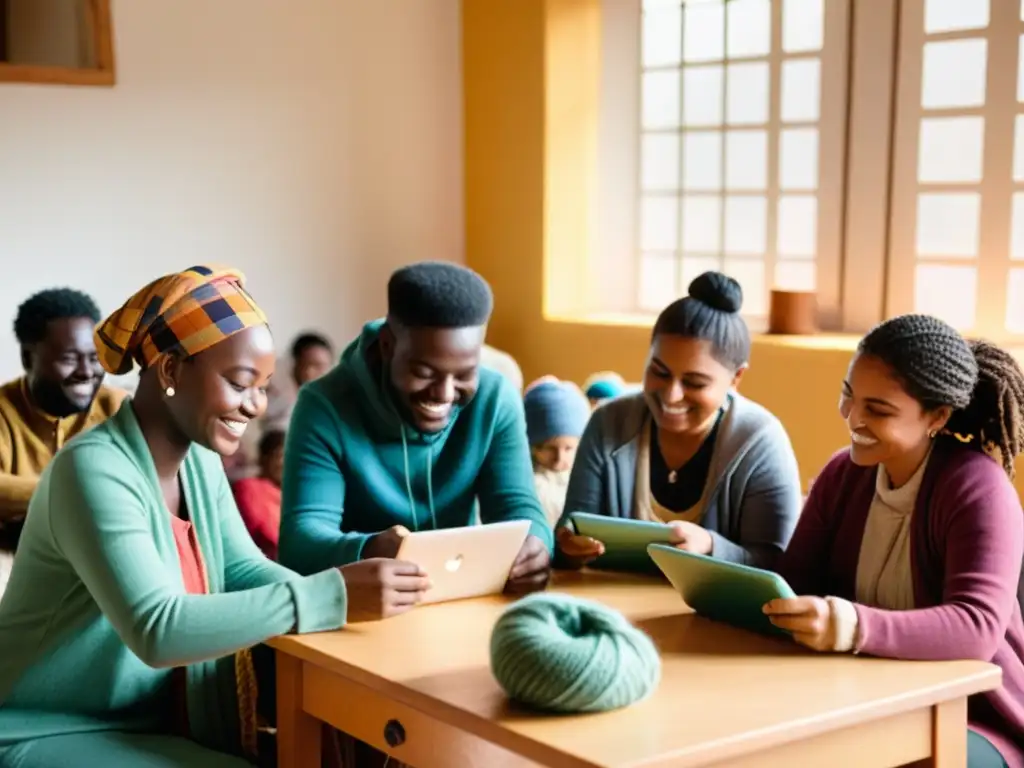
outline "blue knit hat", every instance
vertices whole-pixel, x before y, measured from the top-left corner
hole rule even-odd
[[[578,388],[570,383],[556,380],[539,383],[531,387],[524,397],[528,439],[531,446],[539,445],[550,439],[557,437],[581,437],[590,415],[590,408],[589,404]]]
[[[594,400],[602,400],[614,398],[624,394],[626,388],[625,383],[620,375],[611,371],[604,371],[590,375],[584,384],[583,389],[587,398]]]

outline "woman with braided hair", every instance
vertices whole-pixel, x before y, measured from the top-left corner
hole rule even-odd
[[[778,570],[801,597],[769,602],[764,609],[776,625],[793,633],[794,640],[818,651],[852,652],[892,658],[931,660],[975,659],[991,662],[1002,668],[1002,687],[969,699],[968,767],[1024,767],[1024,627],[1016,593],[1024,554],[1024,513],[1011,481],[1015,458],[1024,446],[1024,373],[1008,352],[986,342],[968,342],[944,322],[925,315],[905,315],[880,324],[861,340],[842,386],[839,409],[850,430],[851,445],[834,455],[813,484],[801,518]]]
[[[266,388],[275,366],[273,341],[264,315],[245,289],[236,270],[199,266],[160,278],[141,290],[94,331],[99,360],[108,372],[122,375],[137,363],[143,367],[137,392],[111,419],[70,441],[46,467],[31,501],[9,588],[0,605],[0,768],[58,768],[74,766],[242,767],[257,756],[255,667],[249,648],[279,634],[337,629],[348,621],[378,618],[407,610],[418,601],[428,581],[415,565],[391,560],[369,560],[303,577],[266,559],[248,536],[229,489],[220,458],[237,452],[246,425],[266,409]]]

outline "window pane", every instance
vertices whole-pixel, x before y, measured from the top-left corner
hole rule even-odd
[[[782,66],[782,85],[781,118],[784,122],[813,122],[818,120],[820,112],[820,61],[816,59],[785,61]]]
[[[780,134],[779,185],[783,190],[815,190],[818,184],[818,130],[814,128],[784,129]]]
[[[781,261],[776,263],[775,270],[775,277],[773,287],[780,290],[801,291],[813,291],[816,286],[816,266],[814,261]]]
[[[642,122],[644,128],[658,128],[675,127],[679,125],[680,103],[680,83],[678,71],[659,71],[644,73],[642,87]]]
[[[671,190],[677,188],[679,176],[679,134],[649,134],[642,137],[642,160],[641,181],[643,190]]]
[[[769,68],[767,63],[742,63],[727,66],[727,122],[731,124],[765,124],[768,120],[770,87],[769,82]]]
[[[749,131],[731,131],[726,133],[726,188],[737,190],[764,190],[767,185],[767,132],[762,130],[751,130]]]
[[[639,303],[642,309],[654,311],[659,311],[677,298],[676,273],[676,256],[665,254],[644,254],[641,258],[639,286]]]
[[[989,0],[926,0],[925,7],[925,31],[930,34],[935,33],[983,28],[989,25]]]
[[[958,330],[965,331],[972,329],[975,323],[976,312],[977,272],[974,267],[964,266],[918,265],[916,268],[914,310],[919,313],[928,314],[941,318]]]
[[[722,271],[739,282],[743,293],[743,304],[741,309],[742,315],[758,317],[767,315],[767,292],[765,282],[765,266],[762,260],[744,259],[726,259]]]
[[[782,42],[784,51],[788,53],[820,50],[823,46],[824,22],[824,0],[784,0]]]
[[[771,0],[730,0],[727,4],[727,54],[731,58],[758,56],[765,56],[769,53],[771,44]]]
[[[688,127],[707,126],[716,126],[722,124],[723,112],[723,68],[718,66],[708,67],[688,68],[684,69],[683,84],[684,91],[683,98],[683,124]]]
[[[673,251],[677,249],[678,235],[678,200],[674,197],[647,197],[641,200],[641,249],[646,250],[656,250]]]
[[[982,176],[984,117],[966,117],[934,118],[922,119],[920,127],[918,178],[919,182],[979,182]]]
[[[1010,258],[1016,260],[1024,260],[1024,193],[1018,192],[1013,194],[1012,201]]]
[[[818,213],[816,196],[781,196],[778,203],[777,252],[780,256],[814,258],[817,250],[817,225]]]
[[[918,257],[971,256],[977,255],[980,205],[980,195],[973,193],[923,193],[918,196],[916,231],[916,249]]]
[[[657,11],[661,9],[673,7],[678,7],[682,4],[683,0],[643,0],[642,7],[644,11],[653,10]]]
[[[642,17],[642,64],[646,67],[676,64],[680,62],[682,41],[682,8],[678,6],[665,9],[645,11]]]
[[[1018,115],[1015,119],[1014,144],[1013,177],[1015,181],[1024,181],[1024,115]]]
[[[924,47],[924,55],[922,79],[922,107],[933,108],[981,106],[985,102],[986,84],[987,44],[985,39],[974,39],[934,42],[927,43]]]
[[[702,131],[683,134],[684,150],[683,187],[687,190],[720,190],[722,185],[722,133],[713,131]]]
[[[1011,269],[1009,273],[1007,293],[1006,320],[1005,318],[1006,329],[1014,333],[1024,333],[1024,269]]]
[[[685,253],[717,253],[721,250],[722,200],[716,196],[694,196],[683,197],[683,217],[682,248]]]
[[[1024,34],[1019,38],[1018,65],[1017,96],[1018,102],[1024,102],[1024,57],[1020,54],[1024,54]]]
[[[747,197],[727,197],[725,204],[725,236],[724,251],[728,254],[751,255],[764,255],[766,248],[767,200],[762,196],[749,196]]]
[[[722,60],[724,56],[725,28],[724,24],[725,18],[724,3],[720,0],[711,0],[703,3],[687,3],[685,8],[683,33],[684,37],[683,59],[688,62],[696,62]]]
[[[682,264],[680,284],[681,293],[686,292],[690,284],[695,278],[708,271],[721,271],[722,268],[720,259],[716,257],[704,257],[685,255],[682,258]]]

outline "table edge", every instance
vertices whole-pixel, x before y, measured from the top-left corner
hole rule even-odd
[[[814,715],[799,720],[733,735],[664,753],[656,757],[659,764],[669,759],[678,759],[680,768],[701,762],[700,758],[714,752],[714,760],[725,760],[760,749],[772,748],[834,730],[912,711],[997,688],[1002,682],[1002,669],[988,662],[973,660],[958,660],[977,666],[976,671],[962,675],[952,681],[847,708],[833,713]],[[491,743],[534,760],[543,760],[558,756],[561,765],[583,768],[608,768],[608,764],[596,763],[509,729],[478,714],[431,696],[305,645],[297,636],[283,636],[266,641],[275,650],[365,686],[423,714]],[[625,764],[632,768],[651,764],[652,760],[642,759]]]

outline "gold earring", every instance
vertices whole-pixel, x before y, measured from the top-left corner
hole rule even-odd
[[[166,397],[171,398],[172,396],[173,398],[176,393],[174,388],[170,386],[166,388],[165,393]]]
[[[937,435],[937,431],[936,430],[932,430],[928,432],[928,435],[930,439],[934,439]]]

